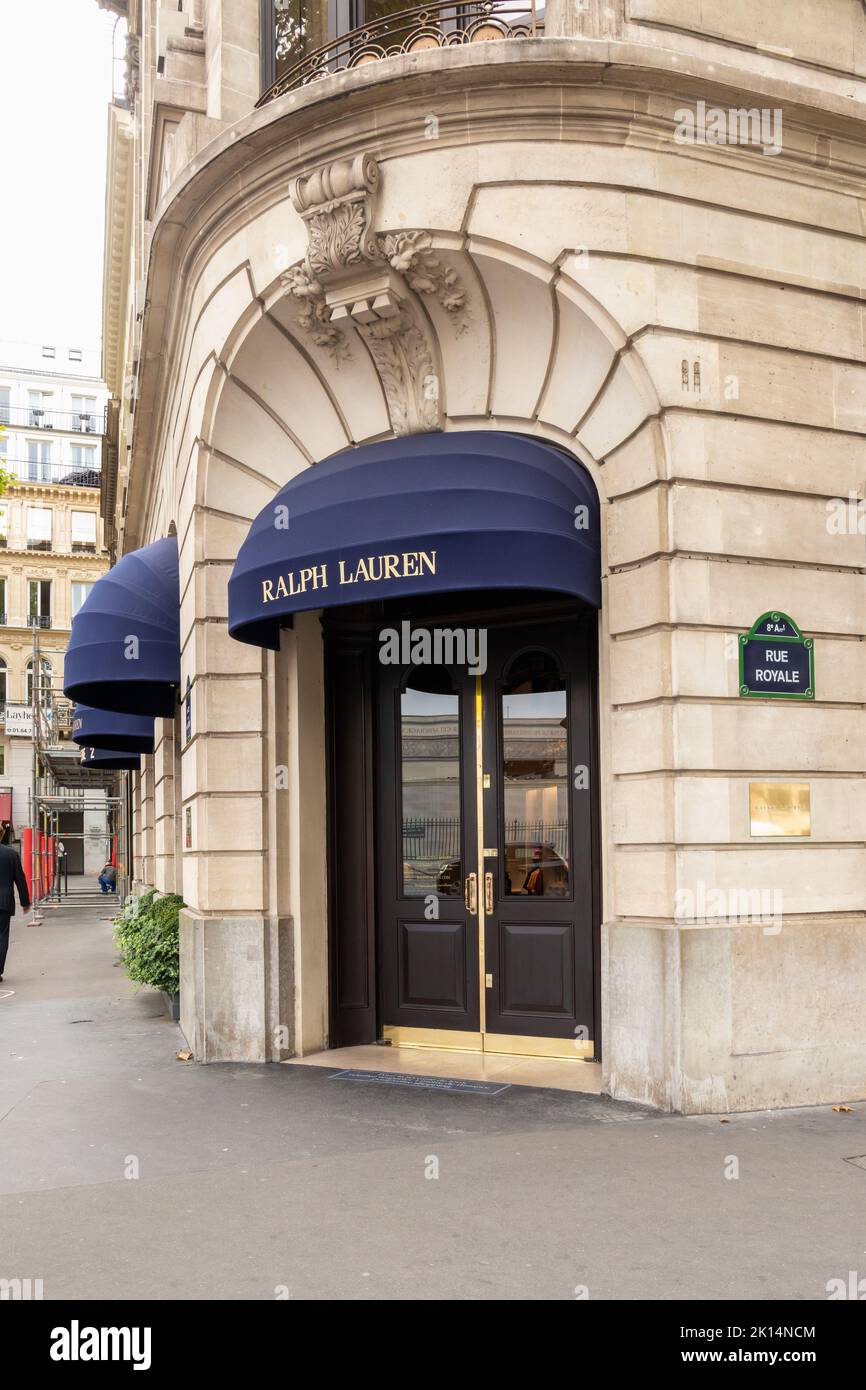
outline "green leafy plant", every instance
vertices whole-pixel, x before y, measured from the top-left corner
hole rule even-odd
[[[151,986],[173,996],[179,992],[179,913],[184,904],[182,897],[173,893],[158,898],[153,889],[137,898],[129,897],[115,923],[115,939],[127,977],[137,983]]]

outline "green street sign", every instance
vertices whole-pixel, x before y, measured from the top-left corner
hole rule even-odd
[[[813,638],[804,638],[796,623],[783,612],[766,612],[757,619],[748,633],[739,636],[739,693],[741,697],[751,697],[796,700],[814,700],[815,695]]]

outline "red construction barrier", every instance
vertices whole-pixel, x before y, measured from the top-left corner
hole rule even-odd
[[[34,898],[32,878],[32,827],[24,827],[22,833],[22,855],[24,871],[28,887],[28,891],[32,901]]]
[[[48,878],[47,877],[47,838],[44,831],[39,830],[39,835],[38,846],[39,850],[38,859],[39,866],[38,871],[39,879],[38,886],[38,897],[41,899],[46,895]]]

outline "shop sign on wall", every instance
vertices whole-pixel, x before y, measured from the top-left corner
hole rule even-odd
[[[741,697],[776,698],[802,700],[815,700],[813,639],[803,637],[796,623],[783,612],[766,612],[755,622],[749,632],[739,636],[739,693]]]
[[[809,783],[774,782],[749,783],[750,836],[755,837],[801,837],[811,835],[811,800]]]
[[[5,730],[7,735],[33,738],[33,710],[30,704],[11,704],[7,703],[5,707]]]

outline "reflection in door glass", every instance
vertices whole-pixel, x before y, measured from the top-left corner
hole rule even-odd
[[[432,895],[452,897],[462,894],[462,828],[461,823],[459,705],[449,675],[441,670],[429,669],[412,673],[401,697],[402,895],[411,898]],[[439,683],[441,691],[430,688]]]
[[[533,652],[523,656],[510,668],[502,694],[503,765],[502,772],[504,836],[504,892],[509,895],[561,897],[569,895],[568,862],[569,826],[567,698],[564,681],[547,653]]]

